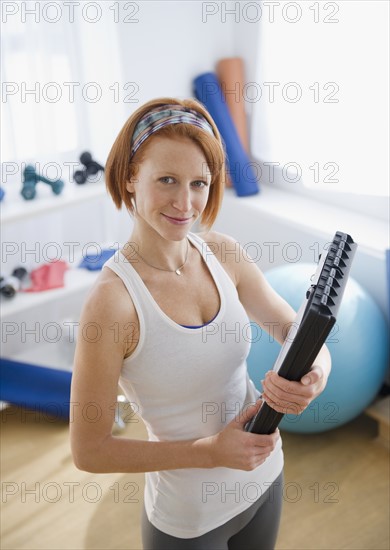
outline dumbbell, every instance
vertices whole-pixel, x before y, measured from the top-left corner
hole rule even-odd
[[[58,195],[61,193],[65,183],[61,180],[50,180],[38,174],[35,169],[33,165],[27,165],[23,171],[23,175],[24,179],[21,194],[26,200],[31,200],[35,198],[36,192],[36,186],[38,182],[42,182],[50,185],[54,194]]]
[[[0,187],[0,201],[2,201],[5,195],[5,190],[4,192],[3,188]]]
[[[77,184],[84,184],[90,176],[96,175],[100,171],[104,171],[104,167],[92,159],[92,155],[87,151],[82,153],[80,157],[80,161],[86,168],[82,170],[77,170],[74,174],[74,178]]]
[[[1,276],[0,285],[0,293],[4,296],[8,298],[12,298],[21,288],[22,280],[27,276],[27,270],[22,267],[14,269],[11,276],[5,278]]]

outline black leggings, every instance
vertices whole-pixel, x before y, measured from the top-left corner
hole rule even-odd
[[[186,539],[173,537],[159,530],[149,522],[144,507],[142,518],[142,538],[144,550],[273,550],[277,536],[282,508],[283,476],[283,471],[275,481],[261,497],[253,505],[224,524],[198,537]]]

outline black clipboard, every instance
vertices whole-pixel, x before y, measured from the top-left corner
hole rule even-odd
[[[300,308],[277,358],[273,368],[281,376],[292,381],[299,381],[310,369],[314,361],[336,321],[337,314],[340,306],[357,246],[350,235],[338,231],[327,249],[322,252],[315,275],[312,278],[312,283]],[[262,407],[252,419],[245,425],[245,431],[261,434],[269,434],[274,432],[284,415],[271,408],[267,403],[263,403]]]

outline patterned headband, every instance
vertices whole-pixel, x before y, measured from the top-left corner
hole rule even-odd
[[[139,120],[135,128],[132,139],[131,148],[131,158],[146,139],[155,132],[168,125],[182,123],[190,124],[198,127],[206,131],[212,135],[215,135],[212,127],[203,115],[195,110],[179,105],[164,105],[151,110]]]

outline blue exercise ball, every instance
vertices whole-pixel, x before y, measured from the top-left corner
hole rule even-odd
[[[332,370],[326,387],[322,394],[315,399],[301,415],[286,414],[279,427],[287,432],[306,433],[313,433],[325,431],[339,427],[359,415],[375,398],[385,379],[389,363],[388,326],[383,314],[374,300],[360,284],[350,277],[347,283],[335,325],[327,339],[326,343],[332,357]],[[265,273],[266,278],[275,290],[297,311],[304,299],[306,291],[310,286],[310,277],[316,272],[316,265],[303,264],[291,264],[274,268]],[[261,391],[261,381],[267,371],[271,370],[281,348],[280,344],[272,338],[272,334],[262,331],[258,325],[252,322],[252,345],[248,360],[248,372],[256,387]]]

